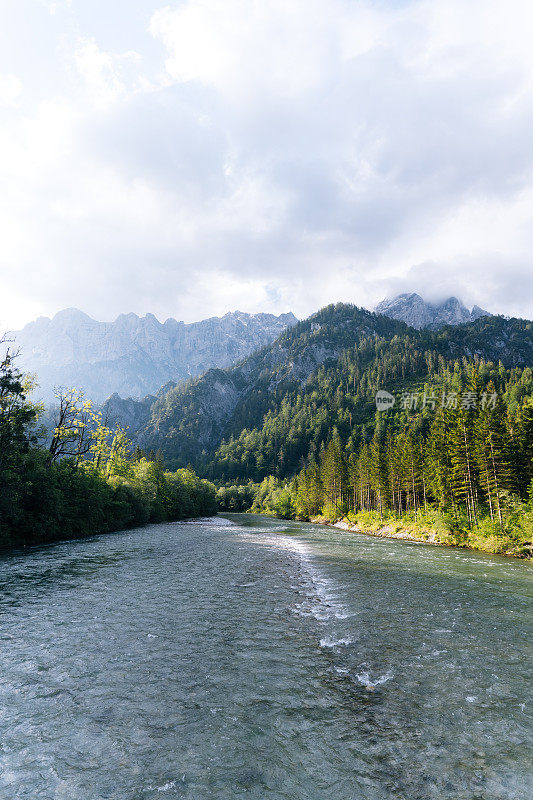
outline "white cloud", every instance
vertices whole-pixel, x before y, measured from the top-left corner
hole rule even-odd
[[[101,27],[58,27],[67,82],[43,92],[35,67],[35,86],[0,89],[0,103],[8,95],[6,124],[0,128],[0,179],[6,188],[0,199],[0,270],[18,285],[9,325],[24,321],[38,305],[47,314],[64,305],[76,305],[105,318],[129,309],[193,319],[234,308],[281,311],[291,308],[301,316],[330,301],[345,300],[371,305],[391,290],[406,288],[455,293],[494,310],[533,316],[530,295],[515,288],[531,276],[533,176],[533,56],[529,41],[533,10],[526,0],[423,0],[399,3],[339,0],[182,0],[148,14],[148,2],[124,4],[123,27],[111,31],[102,11]]]
[[[23,89],[22,83],[16,76],[8,74],[4,75],[0,74],[0,106],[15,107],[19,104]]]
[[[40,1],[52,16],[60,11],[67,9],[71,7],[71,0],[40,0]]]
[[[169,52],[165,67],[176,81],[198,81],[214,87],[229,97],[256,97],[266,92],[281,98],[299,96],[323,86],[335,69],[344,35],[340,15],[343,5],[335,0],[309,0],[305,3],[275,0],[264,3],[251,3],[246,0],[231,0],[227,2],[191,0],[175,8],[166,7],[152,17],[151,32],[161,39]]]
[[[134,51],[118,54],[103,51],[94,39],[88,39],[80,42],[75,54],[75,62],[77,69],[84,80],[86,88],[93,103],[97,105],[107,105],[117,101],[121,97],[143,85],[142,77],[138,73],[137,68],[142,59],[140,55]]]

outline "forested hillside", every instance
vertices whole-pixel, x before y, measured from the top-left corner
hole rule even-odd
[[[485,385],[491,378],[499,389],[512,399],[513,408],[531,393],[531,366],[533,362],[533,324],[527,321],[488,316],[466,325],[445,328],[437,332],[413,330],[404,324],[348,305],[340,304],[326,308],[289,330],[273,344],[228,370],[211,370],[201,378],[178,386],[159,398],[152,407],[150,423],[140,435],[144,448],[159,450],[173,467],[192,463],[218,480],[259,480],[268,475],[287,477],[298,471],[336,435],[350,454],[372,439],[380,413],[376,411],[375,394],[379,388],[401,396],[402,391],[421,389],[426,382],[434,392],[454,382],[467,386],[466,365],[476,362]],[[398,428],[407,412],[397,403],[388,424]]]
[[[378,337],[385,342],[409,330],[405,324],[349,305],[340,304],[325,309],[286,331],[274,342],[231,368],[224,370],[210,370],[200,378],[177,386],[159,398],[152,407],[150,422],[140,434],[144,447],[161,450],[167,460],[174,464],[196,463],[218,475],[220,470],[212,463],[217,449],[224,439],[261,426],[266,415],[282,409],[291,395],[307,391],[310,376],[318,375],[322,366],[335,364],[345,350]]]

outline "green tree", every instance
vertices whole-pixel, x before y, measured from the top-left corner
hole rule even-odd
[[[501,398],[496,393],[494,385],[490,382],[475,424],[475,454],[480,475],[480,482],[485,492],[489,506],[491,519],[497,517],[500,528],[503,530],[504,521],[503,516],[503,499],[506,492],[514,488],[511,467],[510,439],[506,419],[505,407]],[[491,397],[495,401],[491,404]]]

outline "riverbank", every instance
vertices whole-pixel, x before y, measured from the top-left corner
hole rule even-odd
[[[285,519],[317,522],[321,524],[339,524],[346,529],[385,538],[397,538],[442,545],[462,547],[477,551],[526,559],[533,558],[533,488],[524,497],[502,491],[498,504],[494,500],[491,505],[478,502],[474,509],[469,505],[459,504],[444,506],[423,497],[421,502],[406,504],[406,498],[402,496],[401,514],[385,503],[377,505],[365,494],[366,508],[350,509],[357,499],[346,490],[346,497],[332,503],[331,496],[324,493],[319,475],[317,487],[304,475],[285,482],[270,477],[259,484],[248,486],[248,494],[254,497],[249,510],[253,513],[266,513]],[[231,487],[220,500],[226,504],[225,510],[232,510],[231,506],[246,498],[235,493],[236,487]]]
[[[160,463],[143,458],[120,463],[122,474],[107,475],[88,461],[77,466],[71,459],[48,465],[45,452],[36,450],[25,454],[16,470],[0,472],[4,492],[0,498],[0,552],[16,548],[127,530],[153,523],[209,516],[217,511],[215,487],[187,468],[172,473],[164,471]]]
[[[476,551],[529,560],[533,559],[533,542],[515,541],[506,533],[500,535],[494,534],[484,535],[477,530],[469,531],[440,531],[429,525],[408,524],[400,520],[366,521],[364,526],[355,521],[346,518],[342,518],[335,521],[319,516],[308,520],[312,523],[329,526],[348,531],[381,538],[398,539],[421,543],[445,546],[461,547]]]

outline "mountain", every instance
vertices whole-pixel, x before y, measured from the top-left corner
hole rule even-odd
[[[454,296],[436,305],[428,303],[419,295],[415,293],[405,293],[383,301],[376,306],[375,312],[402,321],[416,329],[428,328],[435,329],[448,325],[457,325],[472,322],[484,316],[491,316],[488,312],[476,306],[470,311]]]
[[[146,449],[161,450],[169,461],[198,464],[200,460],[211,455],[229,430],[238,428],[237,418],[241,418],[243,425],[256,423],[272,401],[287,384],[302,384],[325,363],[336,359],[342,351],[347,336],[356,338],[373,337],[377,332],[388,335],[406,328],[403,324],[373,314],[363,309],[357,309],[355,319],[352,306],[338,306],[347,309],[347,317],[339,312],[333,322],[322,329],[320,313],[286,331],[273,343],[254,353],[236,366],[226,369],[211,369],[198,378],[177,385],[169,391],[160,395],[152,406],[144,428],[137,430],[137,442]],[[108,414],[110,421],[125,422],[125,416],[116,401]],[[127,400],[123,409],[127,413]]]
[[[260,479],[266,475],[289,475],[299,470],[312,451],[316,454],[336,429],[346,443],[365,437],[376,423],[375,393],[377,389],[399,392],[429,383],[438,388],[446,384],[467,382],[468,363],[482,364],[484,382],[492,379],[504,387],[507,371],[512,370],[513,381],[525,380],[517,392],[518,399],[528,390],[533,362],[533,322],[489,316],[458,326],[448,326],[438,331],[410,329],[405,323],[349,305],[339,304],[326,308],[282,333],[277,340],[229,369],[211,369],[198,378],[182,383],[159,395],[153,404],[142,406],[141,426],[131,429],[142,448],[161,451],[171,467],[189,463],[218,479],[249,478]],[[114,411],[120,421],[121,402],[115,401]]]
[[[292,312],[276,316],[269,314],[249,314],[238,311],[189,324],[170,319],[161,324],[152,313],[141,318],[132,313],[121,315],[112,323],[99,322],[74,308],[61,311],[51,319],[42,317],[11,334],[20,350],[20,366],[24,371],[37,374],[39,385],[37,396],[46,402],[54,401],[54,387],[63,386],[81,388],[91,400],[99,404],[115,392],[124,397],[140,398],[155,393],[165,384],[198,375],[213,367],[225,367],[237,362],[255,350],[276,339],[283,330],[297,322]]]

